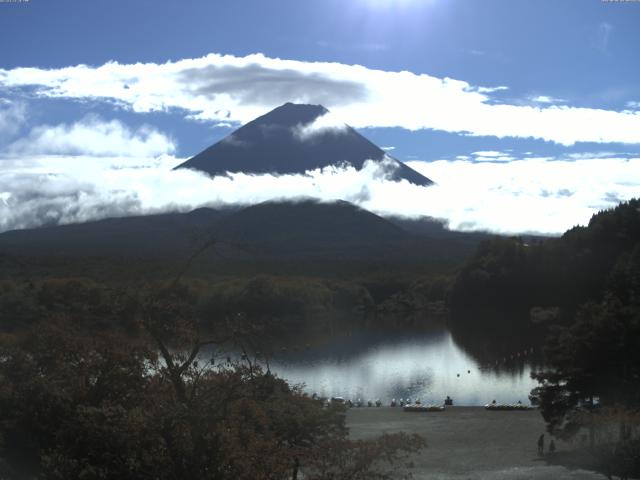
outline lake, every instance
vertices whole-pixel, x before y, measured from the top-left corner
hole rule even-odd
[[[379,399],[387,406],[393,397],[419,399],[424,403],[441,403],[447,395],[453,398],[455,405],[483,405],[495,399],[499,403],[514,403],[519,400],[528,405],[528,394],[537,384],[530,377],[531,365],[526,356],[498,365],[493,361],[488,365],[481,365],[460,346],[454,340],[450,332],[445,327],[419,333],[404,334],[374,333],[356,333],[320,346],[308,346],[300,345],[274,354],[269,363],[271,371],[293,384],[305,384],[304,391],[325,397],[338,396],[354,400],[359,398],[364,401]]]

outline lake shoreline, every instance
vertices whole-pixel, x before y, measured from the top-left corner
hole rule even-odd
[[[420,413],[405,412],[399,407],[369,407],[349,409],[346,414],[346,421],[352,439],[364,439],[387,433],[403,432],[420,434],[426,438],[427,447],[413,457],[415,479],[461,480],[498,479],[528,479],[589,480],[602,479],[602,475],[582,470],[570,470],[564,467],[550,464],[548,454],[542,457],[537,454],[537,440],[540,434],[545,433],[545,449],[551,438],[545,431],[545,424],[538,410],[489,412],[482,407],[457,407],[453,406],[442,412]],[[555,439],[557,453],[570,451],[574,446]]]

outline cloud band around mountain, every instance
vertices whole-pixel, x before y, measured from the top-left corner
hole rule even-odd
[[[160,64],[152,63],[122,64],[113,62],[98,66],[79,65],[55,69],[28,68],[0,69],[0,86],[6,89],[32,88],[41,97],[105,100],[138,112],[181,110],[188,118],[219,123],[244,123],[287,101],[323,104],[346,123],[354,127],[399,127],[411,130],[428,129],[478,136],[533,138],[568,145],[580,142],[640,144],[640,111],[616,111],[548,103],[528,105],[497,103],[492,96],[505,87],[476,86],[464,81],[404,71],[394,72],[337,63],[284,60],[257,54],[240,57],[211,54],[204,57]]]
[[[360,171],[347,167],[332,167],[296,175],[261,175],[231,174],[212,178],[192,170],[170,170],[182,161],[167,154],[156,158],[64,156],[9,157],[3,160],[3,174],[0,178],[0,231],[12,229],[80,222],[110,217],[190,210],[202,206],[249,205],[268,200],[313,197],[326,201],[344,199],[379,214],[413,217],[428,216],[442,219],[454,230],[483,230],[507,234],[530,233],[559,234],[577,224],[585,224],[592,214],[635,196],[640,189],[640,159],[604,158],[572,160],[529,159],[500,163],[461,161],[410,162],[410,166],[436,180],[436,185],[427,187],[389,180],[378,164],[370,162]]]

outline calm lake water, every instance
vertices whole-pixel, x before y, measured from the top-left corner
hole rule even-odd
[[[519,364],[497,370],[494,365],[480,365],[457,344],[448,330],[442,328],[427,333],[390,335],[386,334],[356,334],[332,342],[320,347],[301,346],[274,354],[269,363],[272,372],[294,384],[304,384],[305,391],[327,397],[338,396],[354,400],[359,398],[364,401],[379,399],[387,406],[392,398],[418,398],[424,403],[441,403],[447,395],[452,397],[456,405],[483,405],[496,399],[498,403],[514,403],[519,400],[528,405],[528,393],[537,385],[530,377],[531,368],[524,358]]]

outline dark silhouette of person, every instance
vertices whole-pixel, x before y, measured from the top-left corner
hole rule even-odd
[[[544,451],[544,434],[541,434],[538,439],[537,443],[538,449],[538,453],[539,455],[543,455]]]
[[[447,396],[444,402],[445,405],[448,406],[453,406],[453,399],[448,396]]]
[[[551,439],[549,446],[549,453],[552,454],[555,452],[555,443],[553,439]]]

